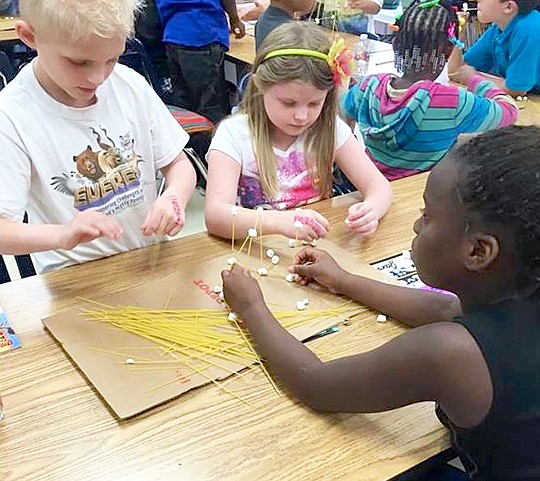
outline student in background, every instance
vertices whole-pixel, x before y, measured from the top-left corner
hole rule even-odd
[[[346,56],[336,43],[329,59],[330,41],[326,32],[314,24],[306,22],[290,22],[278,27],[270,33],[263,43],[255,61],[248,87],[241,106],[241,112],[223,121],[218,127],[208,153],[209,170],[205,206],[205,214],[208,232],[230,239],[232,222],[231,207],[240,205],[235,222],[235,236],[244,238],[248,228],[255,226],[259,214],[254,209],[259,206],[269,209],[260,216],[263,234],[275,233],[310,241],[325,236],[329,228],[328,221],[313,209],[292,210],[300,206],[330,196],[332,188],[332,171],[335,162],[362,194],[363,201],[351,206],[347,221],[350,228],[359,234],[368,235],[375,231],[379,221],[391,204],[392,194],[390,186],[366,155],[361,140],[356,140],[349,127],[336,114],[336,85],[342,81],[338,70],[349,66],[340,63]],[[295,221],[300,221],[302,229],[295,229]]]
[[[511,481],[538,479],[540,472],[540,446],[537,441],[540,428],[540,386],[538,379],[540,328],[540,198],[537,193],[540,173],[540,128],[511,126],[496,132],[484,133],[453,149],[430,173],[424,195],[425,207],[414,225],[416,236],[412,243],[412,256],[421,279],[427,284],[457,294],[451,295],[383,283],[345,272],[326,252],[309,248],[299,252],[290,271],[300,275],[300,283],[317,282],[332,292],[343,295],[404,322],[414,328],[374,350],[324,363],[277,322],[265,303],[257,282],[244,268],[237,266],[222,273],[226,302],[250,332],[261,356],[289,391],[303,403],[319,412],[380,412],[424,401],[436,401],[436,414],[450,431],[452,444],[472,480]]]
[[[139,0],[78,0],[20,0],[21,21],[15,26],[20,39],[38,54],[0,94],[0,172],[7,181],[0,191],[0,254],[31,254],[37,271],[41,272],[107,256],[159,242],[162,235],[173,235],[181,231],[185,218],[185,208],[194,188],[195,178],[193,168],[183,152],[188,137],[144,78],[127,67],[116,63],[124,50],[126,38],[133,33],[134,13],[140,9]],[[162,171],[166,185],[163,195],[157,196],[156,170]],[[28,225],[22,222],[26,210],[28,214]]]
[[[505,91],[514,96],[523,95],[530,91],[540,92],[540,12],[536,10],[539,4],[538,0],[479,0],[477,14],[479,22],[492,24],[476,42],[463,55],[456,49],[449,60],[449,79],[466,84],[465,71],[459,67],[465,63],[484,73],[489,74],[489,78]]]
[[[459,43],[457,39],[458,19],[450,3],[446,0],[438,2],[416,2],[407,8],[397,24],[399,29],[394,40],[395,63],[397,70],[403,73],[402,78],[391,74],[378,74],[365,77],[342,98],[341,106],[345,116],[356,120],[364,138],[369,155],[387,178],[393,180],[430,169],[442,159],[461,133],[482,132],[515,123],[518,112],[512,98],[470,66],[462,66],[462,78],[466,81],[467,89],[453,85],[443,85],[434,81],[442,71],[453,48],[458,48]]]
[[[236,38],[242,38],[245,34],[245,27],[238,17],[235,0],[199,0],[192,2],[181,0],[155,0],[164,29],[163,40],[166,44],[167,54],[172,82],[174,104],[202,115],[216,123],[230,113],[230,106],[228,90],[224,69],[224,56],[229,47],[229,30],[235,34]],[[229,25],[227,21],[227,14],[229,18]]]
[[[260,47],[261,43],[272,30],[281,24],[298,19],[312,10],[316,0],[271,0],[270,4],[264,13],[260,17],[255,26],[255,30],[256,50]]]
[[[376,15],[381,9],[383,4],[383,0],[324,0],[322,8],[323,12],[322,25],[328,28],[357,35],[368,32],[368,15]]]

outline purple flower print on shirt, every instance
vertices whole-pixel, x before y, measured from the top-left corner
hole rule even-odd
[[[260,205],[268,206],[274,209],[281,210],[289,209],[313,201],[318,200],[319,196],[318,191],[313,185],[307,171],[303,152],[293,151],[286,156],[276,155],[277,175],[280,191],[274,199],[270,200],[265,196],[258,178],[242,175],[240,176],[238,194],[242,206],[249,208],[253,208]]]

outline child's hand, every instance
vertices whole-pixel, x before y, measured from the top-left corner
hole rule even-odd
[[[169,194],[164,194],[155,200],[141,227],[141,231],[145,236],[149,236],[153,234],[175,236],[182,228],[185,221],[185,214],[184,210],[176,196]]]
[[[309,242],[326,237],[329,229],[329,222],[326,218],[316,211],[311,209],[295,209],[297,210],[287,212],[283,222],[281,233],[289,238],[301,240]],[[296,227],[295,223],[301,223],[301,227]]]
[[[352,205],[348,210],[348,216],[345,222],[349,228],[359,235],[369,235],[374,233],[378,226],[378,220],[369,201],[364,201]]]
[[[105,237],[116,241],[123,233],[123,229],[117,221],[100,212],[93,210],[87,210],[78,213],[70,222],[61,226],[59,238],[57,243],[60,249],[70,250],[80,244],[89,242],[100,237]]]
[[[307,285],[310,281],[315,281],[330,290],[331,292],[338,293],[339,289],[339,281],[346,273],[327,252],[320,250],[307,247],[298,252],[294,259],[293,264],[288,270],[300,276],[297,282],[302,285]]]
[[[236,39],[244,38],[245,34],[245,27],[243,23],[239,18],[238,16],[234,17],[229,17],[230,28],[230,32],[234,34]]]
[[[252,277],[249,271],[245,268],[234,264],[231,270],[224,270],[221,274],[223,282],[223,290],[226,302],[231,310],[242,317],[248,308],[264,304],[264,299],[257,280]]]

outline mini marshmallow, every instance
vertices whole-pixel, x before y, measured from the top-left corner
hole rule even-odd
[[[214,285],[213,291],[214,293],[219,294],[223,290],[221,286],[220,285],[216,285],[215,287]]]
[[[517,96],[516,99],[517,101],[521,101],[524,99],[520,96]]]
[[[302,301],[306,306],[309,305],[309,298],[304,298]]]
[[[277,265],[279,263],[280,259],[280,257],[276,255],[274,255],[273,257],[272,255],[271,262],[273,265]]]
[[[131,365],[133,365],[135,362],[136,361],[132,358],[128,358],[125,360],[126,364]]]
[[[264,267],[261,267],[257,269],[257,273],[261,276],[267,276],[268,274],[268,269]]]
[[[266,255],[268,258],[272,258],[275,254],[275,251],[272,249],[267,249],[266,251]]]
[[[295,282],[298,276],[296,274],[292,273],[287,273],[285,277],[285,280],[290,283]]]
[[[236,313],[234,312],[230,312],[228,315],[228,320],[231,321],[236,321],[238,317]]]
[[[350,221],[348,218],[344,220],[344,223],[347,225],[351,224],[350,223]]]
[[[303,223],[299,220],[295,220],[294,223],[294,227],[297,229],[301,229],[303,227]]]
[[[230,207],[231,213],[234,217],[235,216],[237,215],[239,211],[239,207],[237,206],[232,206]]]
[[[383,314],[378,314],[376,319],[377,321],[378,322],[383,323],[387,321],[387,316]]]
[[[219,294],[219,297],[221,300],[225,300],[225,296],[223,291],[222,290]]]
[[[305,310],[307,306],[306,305],[302,300],[300,300],[296,302],[296,306],[297,310],[301,310],[299,311]]]
[[[310,244],[312,247],[316,247],[317,245],[317,240],[315,239],[311,241]]]
[[[263,213],[262,212],[264,211],[264,208],[261,206],[258,206],[256,209],[256,211],[259,215]]]
[[[253,238],[258,236],[257,231],[255,228],[249,228],[248,231],[248,236]]]
[[[292,248],[296,247],[296,243],[295,239],[288,239],[288,245],[291,249]]]
[[[227,260],[227,264],[232,267],[234,265],[237,263],[237,258],[235,257],[229,257]]]

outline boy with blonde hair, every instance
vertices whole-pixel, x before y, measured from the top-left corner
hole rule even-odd
[[[126,38],[132,35],[135,14],[141,7],[142,0],[21,0],[17,32],[21,40],[38,54],[0,94],[0,143],[2,147],[0,171],[6,182],[0,190],[0,254],[31,254],[37,271],[41,272],[157,243],[162,235],[175,235],[183,227],[185,207],[194,189],[195,179],[193,168],[182,151],[189,138],[143,77],[117,62],[125,47]],[[156,169],[160,169],[165,179],[165,191],[158,197],[156,182]],[[26,210],[29,224],[21,223]]]

